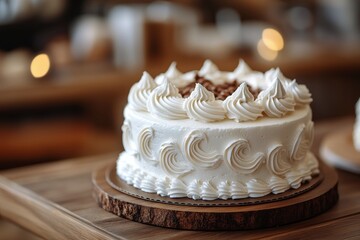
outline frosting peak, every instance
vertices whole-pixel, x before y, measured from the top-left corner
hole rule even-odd
[[[175,85],[171,83],[167,77],[164,77],[161,85],[158,86],[154,91],[157,96],[164,97],[172,96],[175,97],[181,97],[181,96],[178,89]]]
[[[294,97],[296,104],[301,106],[304,105],[311,103],[313,99],[311,98],[311,94],[308,89],[305,85],[299,84],[295,80],[292,81],[286,84],[287,89],[290,93]]]
[[[268,88],[260,93],[258,97],[258,101],[262,103],[265,109],[265,113],[270,117],[280,117],[284,116],[287,112],[294,111],[295,101],[294,103],[294,98],[290,95],[288,95],[284,87],[279,78],[276,78]]]
[[[272,82],[274,79],[279,78],[280,81],[285,82],[289,82],[290,80],[283,75],[283,74],[278,67],[276,68],[272,68],[266,72],[264,74],[265,79],[270,82]]]
[[[159,75],[155,78],[155,82],[159,85],[164,81],[164,78],[166,78],[171,82],[177,87],[184,87],[189,84],[189,83],[194,81],[196,74],[196,72],[194,71],[189,72],[185,73],[180,72],[176,67],[176,62],[172,62],[166,72]]]
[[[279,68],[272,68],[265,73],[253,71],[243,60],[239,60],[239,64],[233,72],[226,72],[220,71],[216,65],[210,60],[206,60],[200,70],[183,73],[176,68],[176,62],[172,62],[166,72],[159,75],[154,79],[146,72],[144,72],[139,82],[135,84],[131,89],[128,97],[129,105],[136,110],[143,111],[147,111],[167,119],[178,119],[174,116],[180,116],[179,119],[188,118],[208,122],[221,120],[225,118],[232,119],[238,122],[247,121],[253,121],[266,114],[267,116],[279,118],[294,110],[295,106],[302,106],[307,105],[312,102],[311,94],[306,86],[299,84],[294,80],[292,81],[283,75]],[[260,92],[256,99],[249,90],[248,86]],[[164,108],[165,112],[156,111],[157,108],[160,109]],[[152,100],[149,100],[151,92],[155,92],[152,96]],[[170,112],[169,111],[173,112],[168,117],[164,116]],[[238,84],[241,85],[234,91]],[[196,78],[197,74],[200,78]],[[218,98],[222,100],[215,100]]]
[[[223,105],[227,112],[226,114],[229,119],[233,119],[238,122],[243,121],[251,121],[255,120],[259,117],[261,117],[264,109],[260,104],[254,101],[254,97],[249,90],[245,81],[237,89],[233,94],[227,97],[223,103]]]
[[[252,71],[250,67],[241,59],[240,61],[239,59],[239,63],[235,70],[233,71],[233,75],[236,77],[242,76],[251,72]]]
[[[147,107],[150,113],[159,117],[167,119],[182,119],[188,117],[182,107],[184,100],[179,93],[179,91],[174,84],[172,84],[165,76],[161,85],[154,89],[150,95],[147,103]]]
[[[285,98],[287,95],[287,94],[284,87],[279,78],[276,78],[274,82],[271,85],[269,89],[269,93],[268,93],[270,97],[281,99]]]
[[[195,88],[191,94],[190,94],[189,98],[196,99],[202,101],[214,101],[215,99],[215,97],[213,93],[209,91],[204,87],[201,84],[197,83],[196,82]]]
[[[128,97],[128,101],[131,106],[135,109],[142,111],[146,111],[147,110],[146,105],[146,103],[151,92],[157,85],[154,81],[152,77],[145,71],[142,76],[139,82],[133,85],[131,89]]]
[[[219,70],[217,66],[211,61],[210,60],[206,60],[203,65],[199,71],[199,76],[204,76],[208,74],[213,74],[217,72],[219,72]]]
[[[233,98],[239,99],[241,103],[242,102],[254,101],[254,97],[250,91],[249,90],[246,82],[245,82],[241,84],[237,89],[231,96]]]
[[[196,84],[194,91],[190,95],[184,102],[184,107],[187,114],[189,118],[200,121],[208,122],[221,120],[225,118],[225,111],[222,106],[220,101],[215,99],[215,95],[200,84]]]
[[[172,62],[165,74],[166,77],[172,79],[180,77],[182,74],[176,67],[176,62]]]
[[[142,76],[140,80],[137,85],[138,89],[150,90],[154,89],[157,85],[154,81],[150,74],[148,72],[144,71]]]

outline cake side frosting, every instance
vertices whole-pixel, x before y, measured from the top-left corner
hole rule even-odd
[[[134,84],[129,94],[129,102],[124,111],[123,138],[124,152],[120,154],[117,164],[117,175],[129,184],[144,191],[174,198],[179,197],[186,197],[205,200],[253,197],[260,197],[272,193],[277,194],[292,188],[298,188],[303,182],[308,181],[319,172],[317,160],[309,150],[313,140],[313,126],[311,109],[309,104],[312,100],[308,89],[294,80],[287,79],[278,69],[271,69],[264,73],[253,71],[242,60],[233,72],[222,72],[208,59],[199,71],[181,73],[174,62],[165,73],[158,76],[154,80],[145,71],[139,83]],[[192,88],[186,98],[180,93],[179,88]],[[213,92],[222,93],[223,100],[216,97]],[[214,88],[223,86],[219,91]]]
[[[230,120],[219,122],[202,123],[189,119],[160,121],[158,117],[146,112],[138,113],[128,106],[125,110],[126,126],[132,126],[131,133],[132,138],[126,138],[124,145],[126,151],[120,155],[118,163],[118,175],[129,183],[145,191],[152,192],[171,197],[180,196],[185,196],[210,200],[200,190],[206,185],[207,193],[212,189],[217,198],[226,198],[223,195],[224,187],[241,186],[243,197],[249,197],[263,196],[271,192],[276,194],[292,188],[298,188],[303,181],[311,180],[313,174],[318,173],[318,163],[314,157],[309,151],[313,136],[313,125],[310,108],[306,106],[283,118],[281,122],[277,119],[271,118],[265,118],[259,121],[238,124]],[[141,181],[148,181],[150,175],[154,182],[152,190],[141,188]],[[237,198],[237,191],[229,190],[228,198]],[[177,195],[169,193],[175,185]],[[195,181],[200,191],[195,193]]]

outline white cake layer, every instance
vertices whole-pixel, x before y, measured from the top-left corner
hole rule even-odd
[[[303,181],[310,180],[312,174],[318,173],[318,163],[316,159],[309,151],[313,137],[313,125],[310,106],[296,106],[295,111],[289,113],[281,118],[264,117],[253,121],[239,123],[229,119],[218,122],[201,122],[190,119],[170,120],[160,118],[145,111],[136,111],[130,106],[126,107],[124,113],[125,119],[123,127],[123,144],[126,151],[120,155],[117,165],[118,175],[129,183],[147,192],[154,192],[163,196],[178,197],[186,197],[208,200],[219,198],[225,199],[230,198],[259,197],[272,193],[280,193],[292,188],[298,188]]]

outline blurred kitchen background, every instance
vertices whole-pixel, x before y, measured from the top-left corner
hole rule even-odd
[[[251,68],[263,71],[278,66],[285,75],[307,85],[313,95],[313,116],[316,121],[346,115],[354,115],[354,105],[360,94],[360,2],[355,0],[262,0],[258,1],[244,0],[187,0],[181,1],[101,0],[0,0],[0,169],[10,168],[36,163],[122,150],[121,139],[122,110],[125,104],[130,86],[139,79],[143,71],[147,70],[153,76],[165,71],[172,61],[176,61],[180,71],[199,69],[205,59],[210,58],[220,69],[231,71],[237,66],[239,59],[244,59]]]

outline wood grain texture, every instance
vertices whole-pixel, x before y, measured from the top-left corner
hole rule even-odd
[[[241,230],[254,229],[278,226],[310,218],[319,214],[325,211],[334,205],[338,199],[337,185],[338,179],[335,171],[322,163],[321,171],[324,176],[323,181],[316,187],[304,193],[288,199],[258,204],[239,206],[186,206],[162,203],[136,198],[120,192],[112,187],[107,180],[107,173],[109,173],[106,167],[95,171],[93,175],[94,195],[101,207],[110,212],[133,221],[163,227],[190,230]],[[261,198],[253,200],[261,203]],[[115,168],[115,165],[111,165],[110,168]],[[195,205],[197,201],[192,201]]]
[[[26,228],[29,228],[30,226],[37,225],[38,227],[32,229],[35,234],[42,236],[48,239],[75,239],[80,237],[80,236],[86,239],[111,239],[117,237],[101,230],[85,220],[78,217],[74,214],[65,209],[53,204],[47,200],[16,184],[0,176],[0,196],[1,200],[0,211],[1,215],[17,221]],[[51,212],[48,212],[49,208],[51,208]],[[49,217],[49,213],[51,213],[51,217]]]
[[[91,172],[97,169],[114,162],[116,154],[87,158],[75,159],[6,171],[0,173],[15,185],[30,192],[30,200],[37,202],[41,210],[47,213],[44,221],[23,221],[28,211],[32,211],[33,207],[28,205],[21,206],[15,199],[12,205],[16,209],[12,211],[0,212],[2,216],[31,231],[36,232],[44,238],[49,238],[48,229],[52,218],[56,218],[57,209],[64,209],[72,214],[77,221],[73,221],[74,227],[70,228],[62,228],[62,233],[65,239],[69,231],[86,222],[88,227],[95,231],[100,231],[113,238],[138,239],[199,239],[214,240],[227,238],[242,239],[342,239],[360,239],[360,190],[359,186],[360,175],[353,174],[338,170],[339,181],[338,188],[340,197],[338,203],[326,212],[307,220],[282,226],[257,230],[235,231],[188,231],[157,227],[138,223],[119,217],[104,210],[98,206],[92,195]],[[316,123],[315,147],[320,141],[322,136],[344,124],[344,120],[333,120],[324,122]],[[5,193],[17,192],[19,188],[3,188],[3,183],[1,189],[5,189]],[[32,197],[34,195],[46,200],[47,205]],[[8,208],[8,204],[2,205],[4,198],[2,193],[0,199],[2,208]],[[40,228],[45,231],[36,230]]]

